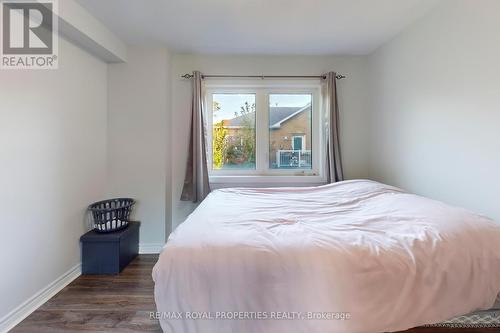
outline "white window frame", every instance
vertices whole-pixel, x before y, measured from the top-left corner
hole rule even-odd
[[[271,81],[265,80],[212,80],[205,82],[204,90],[207,133],[207,156],[210,181],[214,188],[230,186],[246,186],[250,184],[256,186],[280,185],[299,186],[303,184],[314,185],[324,184],[326,180],[324,169],[323,132],[321,109],[321,86],[318,80],[313,82],[302,80]],[[256,114],[256,169],[213,170],[212,158],[212,134],[213,118],[212,114],[213,94],[255,94]],[[269,115],[269,102],[268,97],[273,94],[312,94],[312,126],[311,130],[312,169],[273,169],[269,168]]]

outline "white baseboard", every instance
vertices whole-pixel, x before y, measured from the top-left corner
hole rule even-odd
[[[77,264],[54,281],[42,289],[30,298],[0,319],[0,332],[4,333],[10,330],[33,312],[61,290],[74,280],[81,275],[81,264]]]
[[[164,245],[165,244],[157,243],[141,243],[143,244],[139,244],[139,254],[159,254],[161,251]]]
[[[0,319],[0,333],[6,333],[18,324],[65,287],[74,280],[81,275],[81,264],[77,264],[54,281],[17,307],[6,315]],[[160,253],[164,245],[160,243],[147,243],[139,245],[139,254],[156,254]]]

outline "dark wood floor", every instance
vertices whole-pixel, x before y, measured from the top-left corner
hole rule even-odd
[[[158,322],[149,318],[149,311],[156,311],[153,293],[154,285],[151,276],[152,267],[157,260],[158,255],[140,255],[122,271],[119,275],[81,276],[74,281],[28,317],[10,332],[17,333],[48,333],[93,332],[97,333],[120,332],[162,332]]]
[[[153,282],[151,276],[151,270],[157,259],[157,255],[139,255],[121,274],[114,276],[81,276],[74,281],[28,317],[10,332],[15,333],[58,333],[85,332],[104,333],[161,332],[158,321],[149,318],[150,311],[156,311],[153,294]],[[403,333],[500,333],[500,329],[441,329],[419,328],[407,331]]]

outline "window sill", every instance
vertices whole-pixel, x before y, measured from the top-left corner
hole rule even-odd
[[[321,176],[290,176],[286,175],[280,176],[261,176],[257,175],[251,176],[210,176],[209,179],[213,188],[238,187],[289,187],[312,186],[324,185],[326,183],[326,179]]]

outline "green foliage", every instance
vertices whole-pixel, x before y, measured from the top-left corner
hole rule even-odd
[[[227,131],[224,127],[224,122],[223,120],[213,125],[212,144],[213,154],[212,159],[213,157],[213,166],[215,169],[219,169],[223,167],[226,153],[226,143]],[[216,112],[220,110],[220,104],[214,100],[213,107],[213,112],[216,116]]]
[[[213,125],[212,145],[213,153],[213,166],[215,169],[219,169],[223,167],[226,156],[227,144],[226,146],[227,129],[224,128],[224,121],[221,121]]]
[[[220,169],[227,165],[237,165],[249,163],[255,163],[255,104],[250,104],[245,102],[240,111],[235,113],[235,117],[242,117],[241,126],[243,128],[237,129],[230,141],[228,136],[229,132],[224,125],[224,120],[213,124],[213,130],[212,138],[213,162],[213,168]],[[214,116],[220,109],[220,103],[214,102],[213,108]]]
[[[255,104],[250,105],[247,101],[245,105],[241,107],[240,116],[243,118],[242,123],[242,128],[239,132],[238,139],[241,149],[242,159],[247,163],[255,163]]]

